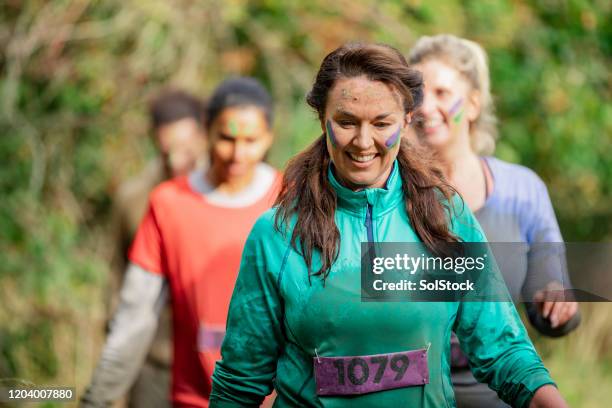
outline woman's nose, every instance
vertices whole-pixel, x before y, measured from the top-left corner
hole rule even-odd
[[[427,116],[431,114],[435,109],[435,99],[430,91],[425,90],[423,102],[420,110],[422,115]]]
[[[370,128],[367,124],[365,125],[361,125],[358,129],[357,135],[353,141],[354,145],[363,150],[369,149],[374,143],[373,137],[374,135]]]

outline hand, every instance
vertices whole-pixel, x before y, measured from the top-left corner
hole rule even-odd
[[[538,309],[542,316],[550,320],[552,328],[556,328],[566,323],[575,315],[578,310],[578,306],[577,302],[571,301],[565,301],[565,294],[564,289],[561,283],[557,281],[553,281],[548,284],[546,288],[535,293],[534,300],[538,305]]]
[[[569,406],[564,400],[555,386],[549,384],[541,387],[537,389],[529,405],[529,408],[569,408]]]

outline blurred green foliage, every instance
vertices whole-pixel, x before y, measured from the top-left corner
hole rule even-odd
[[[225,0],[191,1],[8,0],[0,3],[0,215],[0,378],[26,378],[32,381],[81,386],[88,380],[101,337],[102,295],[108,272],[109,244],[108,225],[112,193],[121,180],[140,169],[151,154],[145,103],[164,86],[178,86],[204,96],[225,76],[240,74],[256,75],[269,86],[277,102],[276,142],[270,159],[277,167],[321,133],[314,114],[305,106],[304,97],[325,54],[347,40],[386,41],[406,53],[419,35],[449,32],[479,41],[488,51],[501,134],[497,156],[532,167],[546,181],[566,240],[596,241],[612,239],[612,118],[610,65],[612,46],[611,7],[608,0],[552,0],[338,1]]]

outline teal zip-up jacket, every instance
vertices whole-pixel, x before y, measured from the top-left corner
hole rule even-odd
[[[318,276],[309,278],[304,258],[290,246],[291,231],[279,232],[274,227],[275,208],[262,215],[254,227],[245,246],[239,275],[230,305],[226,335],[222,348],[222,360],[217,363],[213,378],[211,407],[256,407],[274,388],[278,392],[274,407],[455,407],[449,364],[451,330],[455,330],[469,359],[476,378],[489,384],[506,402],[518,407],[527,407],[537,389],[546,384],[554,384],[533,347],[512,302],[361,302],[361,242],[419,242],[405,210],[401,181],[396,162],[385,188],[373,188],[354,192],[340,185],[329,170],[328,176],[337,196],[335,220],[341,234],[339,255],[324,284]],[[318,396],[313,371],[313,357],[362,356],[428,348],[429,384],[349,396]],[[451,223],[453,232],[466,242],[483,242],[486,238],[468,208],[460,205]]]

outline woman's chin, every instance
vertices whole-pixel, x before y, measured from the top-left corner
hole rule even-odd
[[[439,132],[425,133],[420,139],[430,147],[434,149],[443,149],[451,144],[451,139],[450,135],[446,132],[438,131]]]
[[[382,183],[380,182],[381,178],[379,174],[360,174],[351,174],[346,176],[348,177],[343,178],[344,184],[348,187],[353,190],[359,190],[367,188],[380,187],[384,184],[385,179]]]

